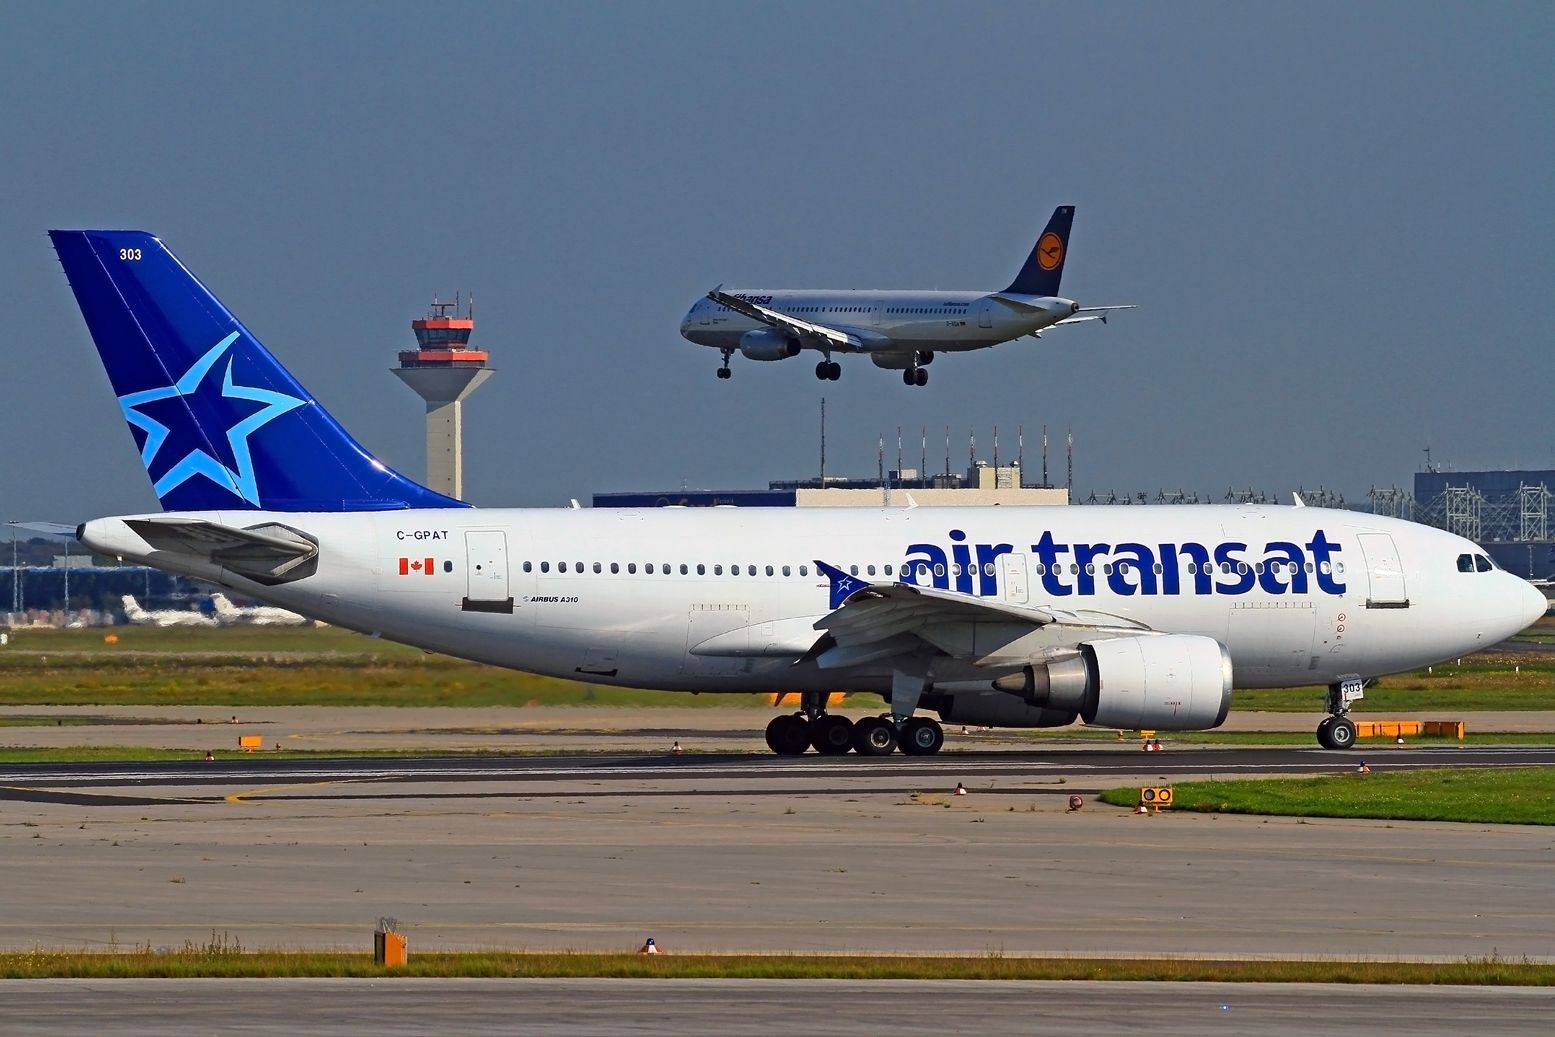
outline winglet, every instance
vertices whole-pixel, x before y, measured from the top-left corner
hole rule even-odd
[[[830,582],[829,605],[831,609],[840,608],[851,596],[869,586],[866,582],[816,558],[815,564],[819,573],[827,577]]]

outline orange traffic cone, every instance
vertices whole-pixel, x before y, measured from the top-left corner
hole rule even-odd
[[[652,937],[646,939],[645,943],[639,950],[638,954],[659,954],[662,952]]]
[[[678,740],[675,740],[670,750],[673,755],[681,755],[684,751]]]
[[[958,782],[953,794],[956,796],[963,796],[967,795],[967,791],[962,783]]]
[[[1149,814],[1149,808],[1142,802],[1136,805],[1134,812],[1136,814]]]
[[[960,734],[965,735],[969,734],[968,728],[964,725],[960,729]]]
[[[1079,795],[1071,795],[1068,800],[1068,808],[1070,812],[1078,811],[1082,808],[1084,803],[1083,798]]]
[[[211,751],[207,751],[205,755],[205,761],[214,761],[215,757]]]
[[[1363,760],[1357,768],[1357,774],[1370,774],[1370,768]]]

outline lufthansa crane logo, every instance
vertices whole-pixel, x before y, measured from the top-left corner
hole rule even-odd
[[[1037,259],[1040,267],[1045,271],[1051,271],[1058,267],[1062,261],[1064,252],[1064,241],[1056,233],[1049,231],[1042,236],[1037,245]]]

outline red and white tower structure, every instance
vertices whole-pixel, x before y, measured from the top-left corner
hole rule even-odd
[[[462,471],[462,401],[492,375],[488,352],[470,349],[468,343],[475,326],[472,304],[461,317],[458,304],[434,300],[428,316],[411,321],[418,349],[398,352],[399,366],[391,370],[424,400],[426,407],[426,481],[430,489],[463,500]]]

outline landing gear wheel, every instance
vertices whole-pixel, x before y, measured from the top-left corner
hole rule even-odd
[[[928,372],[920,367],[915,372],[914,385],[921,387],[926,386],[928,379]]]
[[[726,367],[717,369],[717,376],[719,379],[724,380],[731,378],[732,374],[731,370]]]
[[[910,368],[903,370],[903,378],[904,384],[911,386],[916,385],[916,378],[917,370]]]
[[[1331,741],[1330,734],[1334,721],[1338,719],[1336,716],[1329,716],[1319,723],[1316,733],[1318,743],[1324,748],[1332,749],[1334,747]]]
[[[889,720],[879,717],[867,717],[854,724],[853,745],[859,755],[870,756],[888,756],[897,748],[897,735],[895,727]]]
[[[810,738],[809,721],[801,714],[787,714],[775,717],[767,726],[765,735],[768,746],[775,753],[782,756],[798,756],[803,754],[809,745]]]
[[[1341,716],[1332,718],[1332,723],[1328,732],[1329,747],[1338,750],[1348,750],[1354,747],[1357,736],[1356,726],[1346,718]]]
[[[828,714],[819,717],[810,723],[810,742],[819,754],[829,756],[846,754],[852,747],[854,732],[854,726],[851,720],[844,716]]]
[[[832,381],[836,381],[840,379],[842,371],[840,364],[834,361],[828,363],[828,373],[827,378]]]
[[[902,725],[900,736],[900,749],[904,754],[917,756],[932,755],[939,751],[944,741],[944,731],[939,723],[928,717],[913,717]]]
[[[817,379],[822,380],[829,380],[830,362],[823,360],[817,363],[815,370]]]

